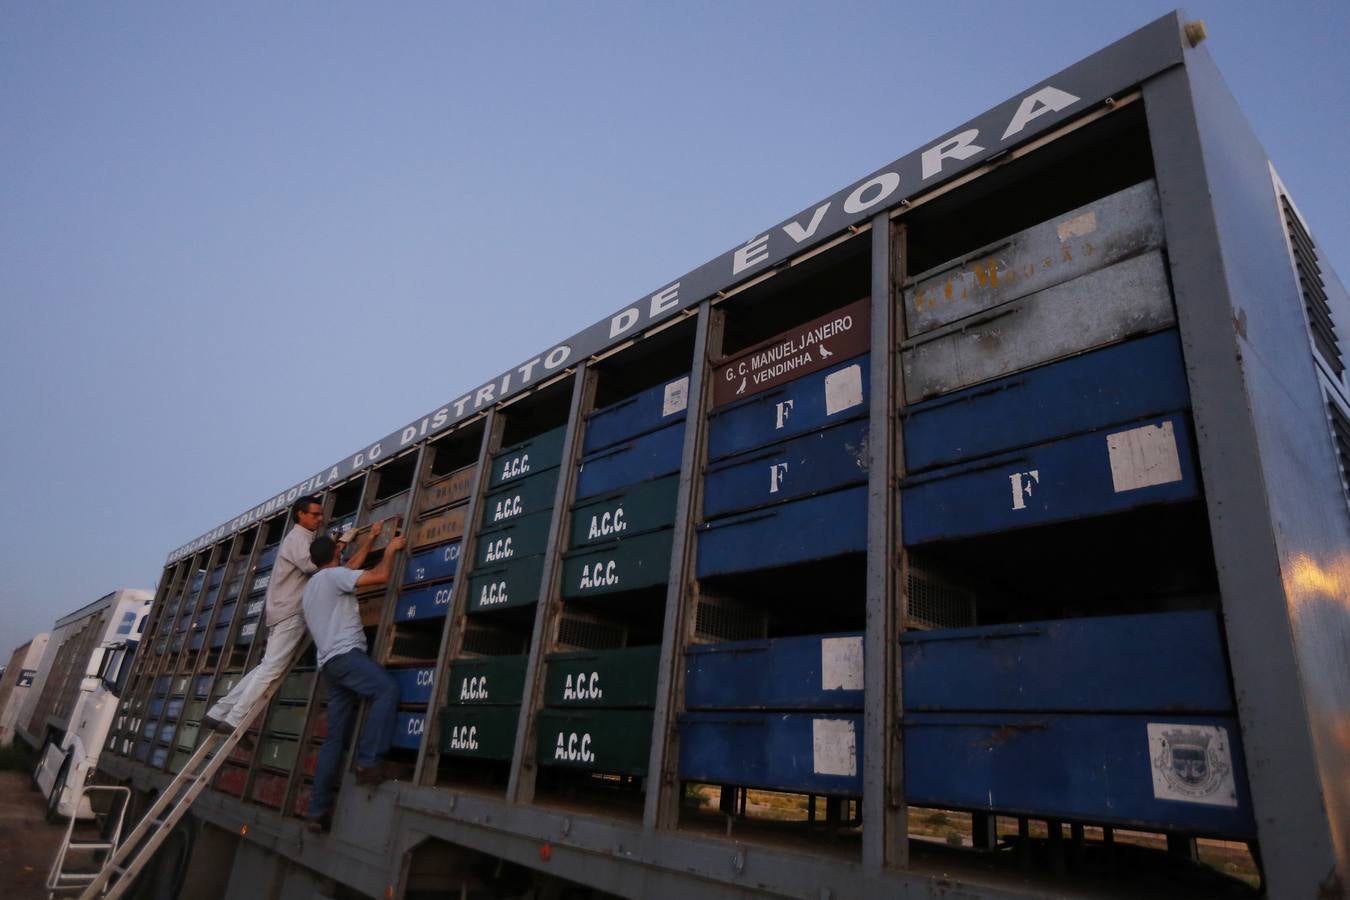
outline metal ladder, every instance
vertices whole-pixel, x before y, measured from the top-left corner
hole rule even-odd
[[[64,867],[67,856],[70,850],[94,852],[99,851],[116,852],[126,813],[130,803],[131,789],[124,786],[98,785],[85,785],[77,794],[75,802],[75,813],[70,816],[63,841],[49,873],[46,885],[49,898],[54,897],[56,893],[78,889],[96,879],[101,872],[75,871],[66,871]],[[73,841],[73,833],[79,819],[78,812],[83,800],[88,794],[102,792],[122,795],[122,801],[112,828],[110,840],[86,841]]]
[[[55,889],[52,884],[63,878],[88,881],[78,900],[92,900],[99,897],[115,900],[126,892],[199,795],[207,786],[257,716],[265,710],[285,679],[283,675],[274,680],[234,731],[226,734],[212,730],[202,739],[185,765],[159,795],[127,837],[118,840],[126,805],[118,819],[118,827],[106,849],[111,850],[97,873],[62,873],[61,869],[68,849],[105,849],[102,843],[97,847],[70,841],[74,820],[68,828],[65,841],[59,851],[48,882],[49,891],[76,886],[74,881]],[[292,670],[309,644],[306,639],[296,649],[283,672]],[[95,785],[87,785],[83,790],[108,789]]]

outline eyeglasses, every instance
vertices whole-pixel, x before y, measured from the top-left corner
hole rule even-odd
[[[322,510],[314,511],[308,511],[302,511],[300,515],[317,516],[322,516]]]

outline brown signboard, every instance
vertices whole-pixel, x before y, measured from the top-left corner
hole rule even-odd
[[[416,522],[413,527],[409,541],[410,549],[415,550],[422,547],[462,537],[465,529],[466,506],[462,505],[447,510],[439,515]]]
[[[415,514],[420,515],[426,512],[467,498],[472,485],[472,481],[476,470],[476,465],[470,465],[455,471],[434,482],[426,485],[419,495]]]
[[[717,366],[713,386],[713,404],[715,408],[758,393],[794,379],[831,366],[867,351],[870,343],[869,300],[864,298],[751,347]]]

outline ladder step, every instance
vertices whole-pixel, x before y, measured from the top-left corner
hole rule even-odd
[[[70,842],[67,847],[74,850],[97,850],[112,849],[116,846],[110,842]]]

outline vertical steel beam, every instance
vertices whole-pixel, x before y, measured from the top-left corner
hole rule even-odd
[[[553,635],[561,605],[558,588],[561,572],[562,534],[565,528],[581,445],[582,419],[594,396],[594,376],[585,360],[576,367],[569,412],[560,460],[560,469],[550,521],[530,648],[527,659],[520,711],[506,797],[511,803],[531,803],[534,799],[537,771],[534,741],[536,709],[541,703],[543,693],[544,661],[554,642]]]
[[[414,772],[413,784],[434,785],[439,764],[438,726],[440,713],[449,689],[447,682],[450,663],[458,656],[462,647],[468,588],[467,562],[473,558],[477,518],[490,479],[489,454],[499,448],[505,421],[494,406],[487,411],[474,477],[474,483],[466,506],[464,533],[460,542],[461,551],[441,639],[422,745]]]
[[[871,392],[869,400],[866,608],[864,647],[864,683],[865,689],[863,779],[863,865],[868,871],[908,863],[905,810],[900,765],[898,638],[899,618],[896,607],[896,549],[895,405],[894,360],[895,350],[891,223],[889,214],[882,213],[872,219],[871,261],[870,364]]]
[[[694,618],[689,607],[698,601],[696,591],[685,589],[692,584],[695,522],[700,504],[707,395],[705,388],[709,374],[708,350],[713,312],[709,301],[703,301],[698,309],[672,541],[672,550],[665,602],[664,618],[643,820],[644,829],[673,828],[677,824],[681,797],[675,720],[683,706],[684,653]],[[719,326],[714,344],[721,345]],[[721,313],[716,314],[720,326]]]

